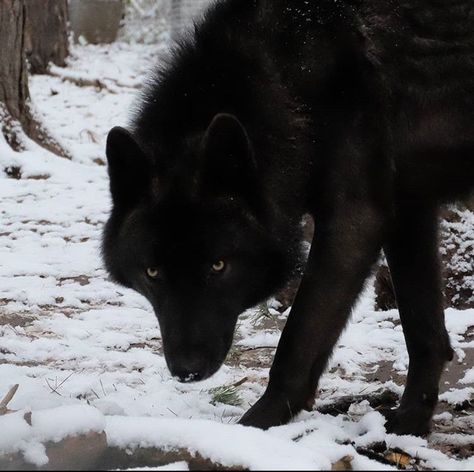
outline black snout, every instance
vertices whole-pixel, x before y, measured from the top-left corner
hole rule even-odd
[[[225,317],[221,310],[216,313],[212,310],[196,309],[188,306],[176,308],[175,303],[170,306],[166,306],[160,311],[156,309],[159,314],[158,319],[160,323],[165,359],[171,374],[181,382],[188,383],[205,380],[217,372],[224,362],[232,343],[233,334],[238,315]]]
[[[212,370],[211,369],[207,361],[198,357],[187,359],[183,359],[172,362],[169,366],[171,372],[174,377],[177,377],[180,382],[187,383],[204,380],[212,375],[216,369]]]

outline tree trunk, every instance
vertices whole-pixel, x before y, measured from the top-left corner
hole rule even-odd
[[[25,27],[26,31],[25,36],[25,48],[28,61],[30,65],[30,71],[35,74],[42,74],[46,73],[50,62],[60,66],[65,66],[65,60],[68,54],[68,15],[67,0],[27,0],[25,3]]]
[[[26,148],[25,135],[50,151],[63,157],[69,157],[59,144],[53,139],[48,134],[32,115],[28,85],[28,79],[25,54],[25,27],[26,15],[25,0],[0,0],[0,130],[11,148],[18,151]]]
[[[0,51],[2,59],[0,63],[0,119],[1,129],[11,147],[17,150],[22,144],[17,141],[18,137],[13,131],[15,120],[28,128],[29,115],[26,104],[29,96],[26,65],[24,57],[24,8],[23,1],[13,0],[1,0],[0,5]]]

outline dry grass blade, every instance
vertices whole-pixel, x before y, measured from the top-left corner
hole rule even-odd
[[[232,387],[236,388],[242,385],[246,382],[248,381],[248,377],[245,377],[243,378],[237,382],[233,384],[232,383]]]
[[[0,415],[4,415],[12,412],[12,410],[8,410],[7,407],[8,404],[12,399],[16,393],[19,387],[19,384],[16,384],[9,390],[5,397],[1,400],[0,405]]]

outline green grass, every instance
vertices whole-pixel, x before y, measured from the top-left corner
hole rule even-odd
[[[242,406],[242,401],[239,395],[238,390],[234,385],[226,385],[218,387],[209,390],[211,397],[211,404],[215,405],[218,403],[224,404],[232,406]]]

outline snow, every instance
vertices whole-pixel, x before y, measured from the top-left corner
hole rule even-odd
[[[461,380],[460,382],[466,384],[470,384],[474,383],[474,368],[471,368],[471,369],[467,371],[465,375]]]
[[[127,125],[141,82],[166,51],[166,44],[154,45],[119,42],[108,46],[75,45],[66,69],[53,68],[54,76],[32,76],[30,87],[36,113],[70,154],[72,161],[54,156],[27,140],[25,152],[13,152],[0,136],[0,169],[13,166],[21,168],[22,179],[12,179],[0,172],[0,398],[16,383],[21,386],[8,407],[16,412],[0,417],[0,445],[1,453],[19,452],[36,466],[48,463],[43,443],[86,432],[106,430],[108,444],[131,450],[136,447],[183,448],[224,465],[257,469],[290,470],[326,469],[344,456],[352,456],[354,470],[393,470],[358,453],[357,448],[384,441],[422,459],[428,468],[468,470],[474,465],[474,459],[456,459],[434,448],[440,433],[433,433],[433,440],[386,435],[383,416],[364,402],[353,405],[346,414],[324,415],[315,411],[301,413],[291,424],[262,432],[234,424],[249,406],[263,393],[272,356],[285,318],[277,312],[275,300],[268,302],[269,319],[262,320],[258,308],[242,314],[233,353],[238,355],[234,362],[231,355],[224,367],[212,378],[197,384],[181,384],[170,376],[162,352],[160,330],[149,303],[137,294],[111,283],[100,259],[100,235],[110,207],[104,151],[106,133],[114,125]],[[404,379],[409,362],[397,311],[373,312],[373,293],[370,283],[340,341],[321,382],[317,405],[329,404],[346,395],[368,394],[386,389],[401,393],[402,387],[390,380],[367,380],[385,362]],[[465,335],[474,322],[474,310],[450,310],[446,314],[448,328],[460,363],[474,342]],[[461,403],[474,395],[474,371],[467,366],[462,385],[454,385],[440,397],[447,405]],[[232,384],[247,379],[238,389],[241,406],[233,406],[212,402],[212,389]],[[178,463],[152,470],[187,470],[187,463]],[[100,78],[102,86],[78,86],[73,80],[93,81]],[[24,418],[31,411],[31,427]],[[440,416],[439,421],[450,421],[448,416]]]
[[[454,405],[461,404],[466,401],[470,400],[474,395],[474,388],[470,387],[468,388],[461,388],[448,391],[440,395],[441,400]]]

